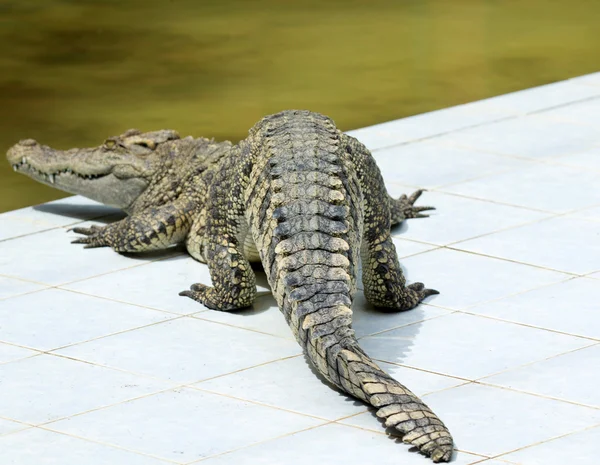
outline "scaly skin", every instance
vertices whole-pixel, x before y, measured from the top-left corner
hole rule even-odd
[[[362,259],[365,296],[375,305],[401,311],[413,308],[424,298],[437,292],[417,283],[406,286],[390,235],[390,226],[409,218],[423,217],[431,207],[413,206],[422,191],[394,200],[387,193],[380,173],[369,151],[357,140],[341,133],[329,118],[305,111],[287,111],[264,118],[251,129],[249,137],[236,146],[199,139],[180,139],[172,130],[142,134],[131,130],[97,148],[59,152],[27,139],[9,150],[8,157],[15,169],[61,189],[126,209],[130,217],[105,227],[74,228],[87,237],[74,241],[87,247],[110,246],[121,252],[133,252],[166,247],[185,238],[189,253],[209,266],[213,287],[197,284],[182,293],[215,310],[234,310],[251,305],[256,295],[255,278],[249,262],[261,261],[275,297],[298,342],[319,372],[333,385],[377,408],[377,415],[435,462],[450,461],[453,439],[439,418],[414,394],[379,368],[360,348],[351,328],[351,304],[356,287],[359,253]]]
[[[7,158],[16,171],[27,175],[38,181],[68,192],[78,194],[125,210],[130,216],[120,221],[103,227],[77,228],[72,230],[86,236],[73,242],[86,244],[86,248],[108,246],[119,252],[140,252],[164,248],[183,241],[188,235],[193,219],[203,216],[204,194],[221,158],[231,150],[230,142],[219,143],[203,138],[195,139],[188,137],[181,139],[175,131],[165,130],[145,133],[135,130],[130,130],[119,136],[109,138],[100,147],[62,151],[41,145],[31,139],[23,140],[8,150]],[[187,245],[190,253],[198,259],[203,258],[195,243],[191,242]]]
[[[377,416],[404,435],[403,439],[437,462],[451,460],[453,442],[448,430],[432,411],[410,391],[379,368],[360,348],[351,328],[351,305],[356,286],[359,253],[362,258],[365,295],[375,305],[400,311],[412,309],[424,298],[437,292],[417,283],[406,286],[390,235],[390,225],[404,218],[422,216],[419,212],[430,207],[412,207],[420,192],[394,200],[388,196],[380,172],[368,150],[357,140],[341,133],[328,117],[305,111],[286,111],[263,119],[251,129],[249,137],[236,146],[224,160],[210,187],[203,236],[197,239],[205,249],[213,287],[199,284],[182,293],[215,310],[234,310],[251,305],[255,297],[255,277],[249,262],[259,257],[277,302],[298,341],[313,364],[326,379],[337,387],[377,408]]]

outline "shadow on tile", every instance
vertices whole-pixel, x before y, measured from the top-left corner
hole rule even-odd
[[[114,217],[116,221],[123,218],[127,215],[118,209],[98,204],[83,205],[79,203],[70,203],[65,202],[61,203],[50,203],[34,206],[33,209],[41,212],[75,219],[86,220],[97,217],[106,217],[110,216],[111,221]],[[102,222],[102,219],[97,220]]]

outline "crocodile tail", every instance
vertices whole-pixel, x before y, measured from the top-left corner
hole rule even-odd
[[[298,131],[305,139],[293,141],[302,151],[294,151],[283,130],[279,141],[268,141],[263,151],[269,155],[263,171],[255,176],[271,186],[265,190],[254,189],[251,197],[250,222],[258,249],[274,295],[296,338],[315,367],[329,381],[340,389],[378,408],[377,415],[402,433],[405,441],[417,446],[435,461],[449,461],[452,451],[452,439],[442,422],[410,391],[378,367],[360,348],[351,327],[351,304],[355,286],[362,217],[358,217],[360,192],[356,192],[357,178],[352,168],[344,164],[338,150],[339,138],[333,130],[330,134],[312,134],[308,131]],[[272,137],[278,137],[277,131],[271,131]]]
[[[419,447],[422,452],[432,456],[434,461],[448,461],[452,453],[452,439],[447,429],[438,417],[413,393],[381,369],[359,346],[351,327],[352,281],[347,238],[341,231],[345,219],[328,217],[324,214],[317,216],[309,214],[303,218],[287,219],[274,228],[275,262],[271,272],[271,285],[281,301],[280,306],[297,339],[313,364],[326,379],[345,392],[364,401],[378,409],[377,416],[385,420],[385,426],[394,428],[403,434],[403,441]],[[329,204],[327,210],[337,212],[337,205]],[[314,231],[306,231],[308,225],[319,225]],[[295,209],[298,205],[289,204],[279,208]],[[281,215],[280,209],[275,215]]]

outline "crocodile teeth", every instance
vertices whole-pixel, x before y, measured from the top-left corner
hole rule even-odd
[[[48,179],[51,184],[54,184],[55,180],[55,176],[54,174],[50,174],[49,176],[48,174]]]
[[[14,164],[16,165],[13,165],[13,169],[15,172],[18,171],[18,165]]]
[[[26,164],[26,158],[24,157],[22,157],[21,162],[22,164]]]

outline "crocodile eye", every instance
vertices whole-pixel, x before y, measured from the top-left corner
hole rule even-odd
[[[150,140],[141,140],[143,141],[136,142],[136,145],[152,150],[154,150],[156,146],[156,144],[154,141]]]
[[[110,149],[114,149],[117,144],[117,142],[113,139],[109,139],[105,140],[104,144],[103,144],[105,148]]]

